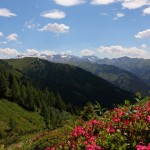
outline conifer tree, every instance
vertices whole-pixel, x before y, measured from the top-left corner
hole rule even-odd
[[[46,128],[49,128],[50,120],[50,112],[48,106],[45,105],[47,104],[43,101],[42,100],[41,107],[41,114],[44,118],[45,124],[46,124]]]
[[[57,93],[56,98],[56,108],[57,108],[61,111],[65,110],[65,104],[62,99],[59,93]]]
[[[50,97],[49,101],[51,101],[49,103],[51,107],[55,107],[56,103],[56,98],[53,92],[50,92]]]
[[[74,110],[71,104],[68,104],[66,110],[67,111],[71,113],[72,114],[74,114]]]
[[[3,73],[0,73],[0,97],[2,98],[6,98],[8,95],[9,84],[6,78]]]
[[[29,84],[27,87],[27,95],[26,99],[25,104],[29,110],[34,111],[35,109],[34,98],[32,90],[32,88]]]
[[[25,103],[27,96],[26,88],[22,83],[20,87],[20,92],[22,103],[23,105]]]
[[[13,83],[14,77],[15,76],[11,73],[10,72],[8,76],[9,84],[10,89],[11,88]]]
[[[16,78],[14,78],[13,81],[11,91],[13,101],[20,103],[21,103],[20,92],[20,90],[18,82]]]

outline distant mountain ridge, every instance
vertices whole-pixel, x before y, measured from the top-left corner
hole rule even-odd
[[[52,54],[54,55],[41,55],[37,57],[39,57],[47,60],[53,62],[66,64],[70,64],[84,69],[94,74],[99,76],[104,79],[126,90],[133,92],[137,92],[138,91],[143,93],[141,94],[147,95],[149,90],[150,90],[150,70],[149,68],[150,60],[146,60],[141,58],[133,58],[125,57],[109,59],[107,58],[101,59],[96,56],[87,56],[79,57],[67,54],[56,54],[58,55]],[[38,55],[34,55],[35,58]]]
[[[134,58],[124,57],[120,57],[122,58],[108,59],[101,59],[95,62],[99,64],[104,64],[113,65],[121,68],[131,72],[136,75],[148,84],[150,85],[150,59]]]

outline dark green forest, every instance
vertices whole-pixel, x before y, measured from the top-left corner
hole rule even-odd
[[[25,58],[21,59],[12,59],[6,60],[8,63],[10,65],[15,69],[19,70],[21,72],[31,81],[32,85],[41,89],[45,89],[46,87],[49,91],[53,91],[55,93],[59,93],[64,101],[68,104],[72,104],[75,106],[79,107],[84,106],[87,102],[92,101],[92,102],[99,101],[102,106],[108,108],[113,107],[114,104],[124,103],[123,102],[124,99],[129,99],[133,100],[134,94],[125,90],[123,90],[114,85],[99,77],[89,72],[77,67],[70,65],[64,64],[54,63],[44,60],[37,58]]]
[[[61,121],[67,116],[67,112],[75,113],[74,112],[74,111],[71,104],[65,104],[65,103],[62,99],[61,95],[59,93],[55,93],[51,91],[50,92],[47,88],[41,89],[36,87],[32,85],[32,82],[27,79],[23,74],[15,70],[5,62],[1,60],[0,65],[0,98],[3,99],[7,99],[12,102],[14,102],[18,104],[25,109],[29,111],[39,112],[38,113],[43,117],[47,128],[56,128],[56,127],[61,125]]]

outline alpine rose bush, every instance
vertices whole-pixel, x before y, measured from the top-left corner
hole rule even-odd
[[[87,122],[80,126],[76,126],[72,132],[70,134],[69,140],[65,142],[52,148],[53,149],[58,150],[62,149],[63,150],[96,150],[117,150],[115,149],[122,150],[130,149],[143,150],[150,150],[150,101],[148,101],[148,102],[144,104],[130,105],[125,105],[121,107],[115,108],[112,110],[105,112],[103,116],[101,116],[99,120],[97,120],[93,119]]]

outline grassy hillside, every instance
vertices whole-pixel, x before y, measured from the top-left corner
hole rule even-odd
[[[23,59],[7,59],[4,61],[9,63],[8,64],[14,68],[21,70],[23,70],[29,65],[34,61],[32,60],[37,60],[40,58],[33,58],[27,57]]]
[[[16,129],[22,132],[29,132],[34,130],[38,130],[43,128],[45,124],[42,117],[36,112],[30,112],[24,109],[17,104],[6,100],[5,99],[1,99],[0,102],[0,131],[5,131],[10,128],[9,122],[11,117],[13,118],[16,125],[15,126]]]
[[[45,125],[45,122],[44,122],[42,117],[36,112],[30,112],[25,110],[17,104],[6,100],[5,99],[1,99],[0,102],[0,144],[9,145],[20,140],[20,136],[22,136],[25,134],[27,134],[37,132],[42,129]]]
[[[83,106],[89,101],[94,101],[96,100],[100,102],[100,104],[107,108],[113,106],[113,105],[118,103],[122,103],[122,100],[127,99],[131,99],[134,97],[131,93],[121,89],[117,87],[103,79],[89,72],[74,66],[62,64],[52,63],[48,61],[36,58],[24,58],[22,59],[17,59],[7,60],[8,63],[15,68],[20,70],[21,71],[29,77],[33,84],[41,88],[45,88],[46,87],[50,90],[55,92],[59,92],[63,99],[64,100],[68,103],[70,103],[79,106]]]
[[[13,69],[11,65],[10,65],[5,61],[0,59],[0,72],[11,72],[12,74],[17,76],[20,77],[23,75],[21,72],[14,69]]]

